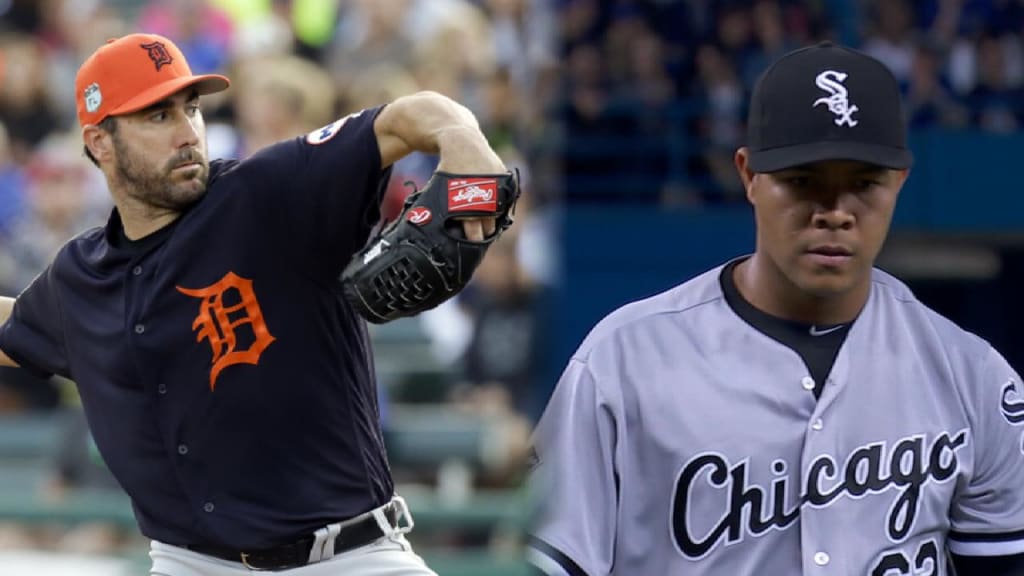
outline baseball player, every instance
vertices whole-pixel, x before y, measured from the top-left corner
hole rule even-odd
[[[227,89],[229,80],[219,75],[193,75],[182,53],[169,39],[137,33],[108,42],[83,63],[76,78],[77,111],[87,156],[104,172],[115,206],[108,223],[68,241],[51,264],[16,300],[1,300],[0,364],[20,366],[42,375],[61,374],[76,381],[98,450],[131,499],[141,532],[150,538],[153,576],[230,576],[264,570],[315,576],[362,574],[382,576],[433,575],[404,539],[413,520],[394,488],[382,441],[367,328],[342,295],[340,273],[365,242],[378,216],[378,200],[392,163],[415,150],[440,154],[440,168],[453,172],[505,172],[469,110],[436,93],[420,93],[344,117],[307,135],[271,145],[244,161],[209,160],[199,96]],[[477,217],[462,224],[467,238],[480,240],[494,228],[494,218]]]
[[[534,564],[548,575],[811,576],[936,576],[954,574],[974,576],[1024,575],[1024,385],[1002,356],[987,343],[927,308],[897,279],[873,267],[911,163],[897,82],[881,62],[853,50],[826,43],[791,52],[774,63],[757,82],[750,105],[747,145],[734,158],[756,216],[756,250],[653,297],[624,306],[597,324],[571,359],[536,430],[536,478],[543,494],[531,552]]]

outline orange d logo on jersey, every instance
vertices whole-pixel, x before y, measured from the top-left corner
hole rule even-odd
[[[189,289],[177,286],[177,290],[183,294],[201,299],[200,310],[192,325],[193,330],[197,331],[196,342],[207,339],[211,345],[213,354],[209,388],[214,389],[217,378],[222,370],[232,365],[241,363],[258,365],[261,354],[275,339],[268,330],[250,280],[229,272],[221,280],[205,288]],[[254,339],[245,350],[238,350],[236,328],[250,324]],[[225,295],[236,291],[239,302],[224,306]]]

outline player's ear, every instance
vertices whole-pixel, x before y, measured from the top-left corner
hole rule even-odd
[[[753,204],[754,200],[752,196],[753,190],[753,182],[755,174],[751,169],[749,165],[749,151],[747,147],[740,147],[736,152],[734,156],[734,163],[742,182],[745,190],[747,199]]]
[[[896,179],[897,187],[897,191],[901,190],[907,179],[909,177],[910,169],[904,169],[900,170],[896,170],[894,175]]]
[[[108,132],[93,124],[87,124],[82,129],[82,138],[85,146],[96,160],[101,164],[111,159],[113,155],[113,136]]]

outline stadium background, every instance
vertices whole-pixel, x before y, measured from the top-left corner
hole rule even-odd
[[[553,197],[543,143],[551,140],[541,119],[552,89],[556,62],[554,11],[549,3],[523,0],[38,0],[0,0],[0,294],[14,295],[24,288],[70,236],[105,222],[111,206],[102,176],[83,156],[74,111],[74,74],[84,58],[107,39],[134,31],[156,32],[171,38],[183,49],[195,73],[222,71],[234,80],[230,91],[203,99],[211,157],[245,156],[266,144],[312,131],[345,114],[424,88],[442,92],[470,106],[505,163],[521,169],[525,194],[517,209],[518,223],[492,248],[471,285],[458,299],[424,317],[373,328],[386,438],[397,484],[414,511],[417,527],[410,540],[440,574],[522,574],[521,536],[527,508],[521,481],[527,437],[538,402],[528,394],[536,383],[540,343],[535,308],[554,281]],[[119,576],[146,572],[148,542],[138,535],[128,504],[92,446],[72,383],[34,380],[17,370],[0,371],[0,575]],[[412,180],[422,187],[435,166],[432,157],[414,154],[397,164],[385,201],[385,213],[396,214]]]
[[[245,155],[265,143],[311,130],[344,113],[421,88],[437,89],[470,105],[507,162],[525,170],[525,193],[517,227],[490,252],[472,287],[457,301],[429,315],[374,330],[389,449],[401,491],[412,501],[419,525],[414,542],[442,575],[523,573],[518,556],[528,500],[520,485],[527,434],[566,359],[595,321],[620,304],[664,289],[753,247],[753,221],[731,167],[731,152],[743,141],[744,106],[753,82],[771,59],[794,47],[830,37],[880,56],[899,78],[909,102],[916,164],[902,197],[882,266],[909,281],[925,302],[995,343],[1018,369],[1024,364],[1024,342],[1014,323],[1022,316],[1022,195],[1015,189],[1024,107],[1024,3],[1020,0],[159,0],[0,0],[0,293],[17,294],[71,234],[104,221],[110,205],[100,175],[82,158],[73,113],[73,73],[83,58],[107,38],[135,30],[162,32],[183,46],[196,71],[224,71],[235,81],[226,97],[205,99],[211,155]],[[0,372],[0,574],[136,574],[145,563],[145,541],[138,537],[128,509],[91,447],[70,383],[29,381],[17,371]],[[433,167],[429,159],[415,155],[398,165],[386,206],[394,214],[408,179],[423,183]]]
[[[1019,371],[1024,365],[1024,331],[1019,329],[1024,291],[1024,198],[1018,188],[1024,116],[1024,3],[1019,0],[643,0],[633,1],[565,0],[560,10],[563,85],[556,107],[566,135],[561,149],[567,205],[564,233],[564,279],[557,302],[562,313],[551,357],[563,364],[595,321],[622,303],[664,290],[732,257],[753,251],[753,218],[732,164],[733,151],[745,140],[745,106],[754,83],[770,61],[792,49],[827,39],[857,47],[881,59],[898,78],[906,99],[916,162],[897,206],[892,233],[879,261],[880,266],[907,281],[925,303],[994,343]]]

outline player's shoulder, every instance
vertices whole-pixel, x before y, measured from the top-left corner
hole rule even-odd
[[[58,250],[54,257],[50,266],[51,271],[58,277],[74,276],[75,272],[88,267],[92,263],[102,261],[111,248],[110,244],[107,240],[107,228],[103,226],[96,226],[83,231],[66,241]]]
[[[215,159],[210,162],[207,184],[207,196],[225,188],[224,184],[240,179],[244,180],[244,184],[250,186],[259,182],[270,184],[274,183],[274,176],[278,174],[281,167],[278,163],[284,159],[285,154],[277,154],[278,162],[262,160],[255,155],[244,159],[230,158],[221,158]]]
[[[989,343],[979,336],[961,327],[953,321],[920,301],[907,284],[882,269],[876,268],[872,271],[873,294],[879,299],[878,304],[890,311],[898,320],[901,325],[926,330],[948,349],[956,349],[968,355],[984,354],[991,347]]]
[[[107,228],[104,226],[94,226],[79,233],[64,243],[55,256],[54,262],[63,262],[81,255],[90,255],[99,251],[103,250],[108,243],[107,238]]]
[[[671,325],[680,316],[723,299],[723,294],[719,280],[722,270],[727,264],[723,264],[705,272],[671,288],[646,298],[630,302],[609,313],[593,327],[576,352],[575,359],[584,360],[598,349],[607,346],[611,346],[637,332],[653,331],[661,329],[664,324]]]

